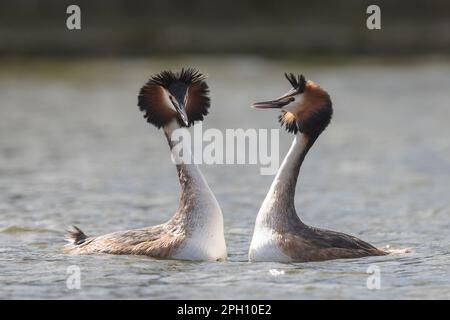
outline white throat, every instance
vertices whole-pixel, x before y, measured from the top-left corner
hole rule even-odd
[[[295,137],[288,152],[281,165],[261,206],[256,221],[256,226],[263,226],[271,228],[276,224],[282,223],[288,215],[296,215],[294,205],[295,189],[300,167],[308,149],[309,138],[301,133],[298,133]]]
[[[193,157],[189,148],[182,148],[183,156],[181,158],[179,153],[172,150],[172,144],[178,141],[173,142],[170,142],[172,159],[176,164],[182,190],[181,198],[188,198],[190,203],[184,203],[190,207],[187,214],[194,212],[196,216],[201,216],[206,219],[222,213],[215,197],[201,172],[195,163]],[[173,121],[164,128],[167,137],[170,138],[175,130],[188,130],[185,128],[181,128],[176,121]],[[190,159],[187,161],[183,160],[185,159]]]
[[[177,219],[185,230],[188,236],[186,244],[175,257],[182,259],[187,257],[191,260],[193,256],[200,259],[206,256],[212,259],[225,259],[227,254],[226,250],[223,227],[223,218],[221,209],[215,197],[198,167],[194,162],[189,148],[183,148],[183,157],[180,157],[178,152],[172,152],[172,156],[175,160],[181,188],[180,205],[177,213],[173,219]],[[176,130],[188,130],[180,127],[175,119],[174,121],[164,127],[164,131],[168,140],[172,151],[174,142],[171,141],[172,133]],[[190,159],[190,163],[185,163],[184,159]]]
[[[289,232],[289,228],[303,224],[296,213],[294,203],[295,188],[301,164],[310,146],[309,139],[299,132],[295,138],[275,177],[273,182],[259,211],[256,220],[255,227],[249,251],[249,261],[290,261],[290,257],[283,253],[279,245],[280,235]]]

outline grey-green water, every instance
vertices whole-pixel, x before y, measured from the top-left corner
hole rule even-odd
[[[3,62],[0,74],[0,298],[55,298],[59,299],[124,298],[199,298],[266,298],[283,299],[450,298],[450,124],[450,64],[431,62],[385,65],[381,64],[309,65],[239,57],[219,59],[190,58],[175,60],[44,62]],[[247,263],[247,253],[256,214],[274,176],[259,175],[259,165],[217,165],[201,167],[223,210],[229,259],[222,263],[166,261],[137,256],[71,256],[62,254],[64,231],[68,225],[75,224],[91,235],[157,224],[166,221],[177,209],[179,191],[178,182],[162,132],[146,124],[136,106],[137,92],[149,75],[164,68],[176,68],[184,65],[192,65],[209,74],[212,102],[211,112],[204,123],[204,128],[278,128],[276,112],[249,109],[251,101],[276,97],[288,89],[288,83],[281,77],[284,71],[301,72],[327,89],[333,98],[335,113],[332,123],[312,149],[302,169],[296,199],[298,212],[306,223],[356,235],[376,245],[400,249],[410,248],[411,252],[371,258],[310,263]],[[71,264],[81,267],[81,290],[70,290],[66,287],[67,269]],[[381,290],[370,290],[366,287],[367,267],[377,265],[381,272]],[[292,138],[288,133],[281,133],[280,157],[284,157]]]

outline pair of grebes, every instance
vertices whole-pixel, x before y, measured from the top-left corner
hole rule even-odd
[[[294,137],[292,144],[278,171],[266,197],[262,204],[257,216],[248,256],[250,261],[275,261],[286,262],[293,261],[302,262],[384,255],[388,253],[352,236],[338,232],[315,228],[304,224],[297,214],[294,205],[295,188],[301,165],[306,155],[316,140],[330,122],[333,113],[332,104],[329,94],[316,83],[305,79],[303,75],[285,74],[292,87],[288,92],[275,100],[254,103],[252,107],[260,109],[276,108],[280,110],[279,121]],[[179,207],[175,214],[168,222],[155,226],[116,232],[94,237],[87,236],[78,228],[74,226],[69,232],[68,239],[70,243],[65,246],[65,252],[77,254],[97,253],[143,255],[161,259],[202,260],[226,260],[227,250],[225,242],[222,211],[214,195],[196,164],[192,161],[186,163],[177,158],[176,167],[181,187],[181,194]],[[209,89],[204,76],[197,71],[189,68],[176,73],[165,71],[151,77],[139,92],[138,105],[146,120],[158,128],[162,128],[172,151],[174,146],[171,137],[172,133],[179,128],[191,126],[195,121],[202,121],[210,106]]]

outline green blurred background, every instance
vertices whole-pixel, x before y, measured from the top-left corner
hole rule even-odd
[[[267,0],[227,1],[195,0],[185,1],[163,0],[138,0],[134,1],[114,0],[45,1],[31,0],[0,1],[0,56],[113,56],[136,56],[190,54],[253,54],[271,56],[321,55],[326,56],[359,55],[379,56],[384,55],[401,55],[450,54],[450,1],[439,0],[383,1],[350,0],[342,1]],[[82,12],[82,31],[69,31],[66,27],[66,9],[69,4],[79,4]],[[382,30],[369,31],[366,27],[366,7],[374,3],[381,7]]]

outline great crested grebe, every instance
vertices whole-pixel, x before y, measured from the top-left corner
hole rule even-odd
[[[174,216],[167,222],[160,225],[138,229],[117,232],[95,237],[87,237],[81,230],[74,226],[67,239],[70,243],[65,246],[64,251],[70,253],[99,253],[145,255],[157,258],[168,259],[197,260],[225,260],[227,256],[223,227],[223,216],[218,203],[202,174],[194,162],[184,163],[181,158],[186,159],[186,154],[181,157],[172,151],[172,157],[176,158],[176,167],[181,187],[181,195],[178,209]],[[169,71],[164,71],[150,78],[140,91],[138,99],[138,104],[147,121],[158,128],[162,127],[169,144],[171,151],[174,146],[171,137],[173,131],[182,127],[188,127],[196,121],[201,121],[208,112],[210,105],[209,90],[204,76],[197,71],[190,68],[177,73]],[[191,160],[190,150],[183,149],[182,153],[187,153]]]
[[[296,77],[292,74],[284,74],[293,88],[278,99],[271,101],[254,103],[252,107],[261,109],[270,108],[276,108],[282,110],[279,118],[280,124],[285,126],[286,130],[293,133],[295,137],[290,149],[278,171],[267,195],[258,213],[253,236],[249,251],[249,261],[294,261],[301,262],[385,255],[387,253],[355,237],[342,233],[310,227],[302,222],[296,212],[294,202],[296,184],[301,165],[307,153],[318,137],[330,122],[333,113],[331,99],[327,92],[312,81],[306,81],[303,75]]]

